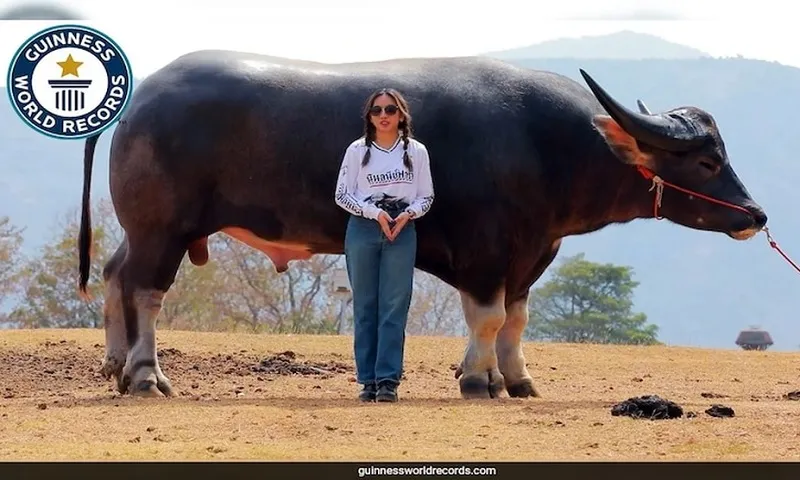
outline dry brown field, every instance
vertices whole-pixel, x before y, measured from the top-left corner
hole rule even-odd
[[[800,352],[753,352],[671,347],[632,347],[526,343],[524,352],[541,397],[523,399],[461,400],[453,371],[466,345],[463,338],[408,337],[405,377],[397,404],[360,404],[356,399],[358,388],[353,378],[352,338],[344,336],[261,335],[159,331],[159,357],[164,372],[171,380],[177,396],[163,399],[143,399],[117,395],[112,384],[97,373],[104,354],[102,330],[9,330],[0,332],[0,460],[240,460],[626,460],[800,460],[800,403],[786,394],[800,389]],[[671,420],[647,420],[611,415],[612,406],[631,397],[655,394],[682,405],[685,416]],[[715,418],[704,412],[715,402],[735,409],[733,418]]]

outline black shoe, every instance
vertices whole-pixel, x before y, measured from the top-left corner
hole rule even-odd
[[[374,383],[368,383],[370,384],[365,384],[362,390],[359,395],[359,399],[364,402],[368,402],[375,401],[376,397],[376,387]]]
[[[376,395],[376,401],[381,402],[398,402],[397,385],[391,382],[382,382],[378,387]]]

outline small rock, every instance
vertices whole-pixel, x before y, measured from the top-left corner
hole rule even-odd
[[[734,417],[735,415],[734,411],[732,408],[718,404],[713,404],[710,408],[705,410],[705,413],[713,417],[723,418],[726,417]]]
[[[788,393],[784,395],[784,398],[788,400],[800,400],[800,390],[796,391],[793,391]]]
[[[711,392],[703,392],[702,394],[701,392],[701,397],[706,398],[725,398],[729,397],[727,395],[719,394]]]
[[[47,406],[45,403],[41,403],[37,405],[37,408],[40,410],[44,410],[48,407]]]

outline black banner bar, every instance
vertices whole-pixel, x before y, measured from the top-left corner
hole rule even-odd
[[[616,480],[624,478],[686,480],[696,478],[729,480],[738,478],[780,480],[797,480],[800,476],[800,463],[687,463],[683,462],[609,463],[586,462],[576,463],[533,463],[511,462],[484,463],[432,462],[155,462],[64,462],[47,462],[25,463],[0,463],[0,479],[81,479],[98,478],[119,480],[129,478],[144,480],[165,479],[178,480],[189,474],[193,480],[216,478],[224,480],[288,479],[297,478],[348,479],[429,478],[479,479],[597,479],[612,478]]]

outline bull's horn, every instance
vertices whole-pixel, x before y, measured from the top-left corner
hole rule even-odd
[[[685,151],[695,148],[704,143],[705,138],[697,135],[682,124],[670,118],[660,114],[656,115],[645,115],[629,110],[613,98],[581,68],[580,73],[599,102],[612,118],[620,124],[623,129],[636,139],[662,149],[673,151]]]
[[[637,99],[637,104],[641,113],[647,115],[652,115],[651,111],[650,111],[646,105],[641,99]]]

